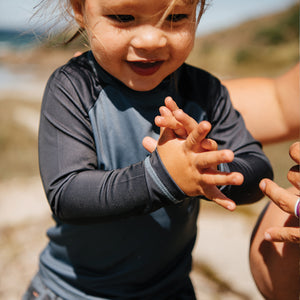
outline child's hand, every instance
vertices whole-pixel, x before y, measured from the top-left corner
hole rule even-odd
[[[221,163],[227,163],[232,161],[234,156],[231,150],[227,150],[217,151],[217,143],[213,140],[205,138],[210,130],[211,126],[208,122],[202,122],[199,124],[192,118],[180,109],[170,96],[165,99],[165,107],[160,108],[161,116],[156,116],[155,121],[156,125],[160,127],[165,127],[159,141],[158,151],[161,157],[166,156],[162,159],[167,169],[175,181],[188,196],[203,195],[230,210],[234,210],[236,206],[234,202],[225,196],[217,187],[219,185],[240,185],[243,181],[243,176],[239,173],[224,173],[217,171],[217,165]],[[163,145],[168,142],[175,149],[175,144],[179,141],[184,144],[184,138],[187,138],[183,147],[183,151],[186,161],[182,166],[183,170],[179,172],[179,153],[173,156],[174,151],[168,147]],[[150,152],[154,151],[157,146],[157,141],[147,136],[143,141],[144,147]],[[183,159],[180,164],[185,160]]]
[[[159,112],[160,110],[160,116],[155,117],[155,124],[159,127],[164,127],[168,128],[173,129],[177,136],[185,139],[188,135],[198,124],[195,120],[186,114],[180,109],[178,107],[175,101],[170,97],[166,97],[165,102],[165,106],[160,107]]]
[[[216,169],[218,164],[231,162],[235,156],[231,150],[225,150],[217,151],[217,147],[215,142],[205,138],[211,128],[210,122],[204,121],[200,123],[191,131],[186,139],[178,138],[172,129],[167,128],[163,128],[157,146],[157,150],[166,168],[173,179],[183,192],[189,196],[198,196],[202,195],[214,201],[220,205],[230,210],[234,210],[236,206],[234,202],[225,196],[217,187],[224,185],[239,185],[243,183],[243,178],[242,174],[236,172],[230,173],[221,172]]]
[[[162,127],[168,128],[173,130],[177,137],[185,139],[192,131],[198,124],[194,119],[185,113],[180,109],[178,107],[175,101],[170,97],[165,98],[165,106],[160,107],[159,111],[161,115],[155,118],[155,124],[159,127],[164,128]],[[145,137],[143,141],[143,145],[146,150],[150,152],[154,151],[157,145],[157,141],[154,139],[149,137]],[[217,150],[217,143],[210,139],[204,139],[201,143],[202,147],[207,150]]]

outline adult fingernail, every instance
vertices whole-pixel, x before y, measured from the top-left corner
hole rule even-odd
[[[264,235],[265,240],[270,241],[272,240],[271,235],[267,232],[265,232]]]
[[[227,209],[231,211],[233,211],[235,208],[236,207],[235,204],[231,203],[227,205]]]
[[[259,185],[260,188],[263,192],[265,190],[266,186],[266,185],[265,181],[261,181]]]

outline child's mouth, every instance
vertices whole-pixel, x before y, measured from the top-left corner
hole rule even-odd
[[[132,61],[127,63],[129,64],[129,65],[133,71],[139,75],[144,76],[149,76],[153,74],[158,71],[158,70],[163,63],[163,61]]]

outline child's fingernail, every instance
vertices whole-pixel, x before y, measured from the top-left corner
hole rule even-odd
[[[272,240],[271,235],[267,232],[265,232],[264,235],[265,240],[270,241]]]

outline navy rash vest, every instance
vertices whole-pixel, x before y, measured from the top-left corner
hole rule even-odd
[[[79,57],[74,58],[54,72],[47,84],[42,105],[39,134],[39,158],[41,177],[56,225],[48,230],[49,243],[41,254],[39,273],[45,285],[64,299],[166,299],[177,293],[188,281],[191,268],[191,255],[196,235],[196,224],[199,208],[199,199],[186,196],[168,174],[156,151],[150,154],[142,147],[142,140],[146,135],[158,139],[159,131],[153,121],[166,96],[171,96],[183,110],[198,121],[206,120],[213,124],[209,137],[217,141],[220,149],[231,149],[235,155],[234,162],[220,165],[223,171],[237,171],[242,173],[245,179],[242,186],[224,186],[221,190],[238,204],[249,203],[259,200],[262,196],[257,184],[264,177],[272,178],[272,169],[258,142],[254,140],[246,129],[241,115],[233,109],[227,90],[214,76],[200,69],[184,64],[153,90],[148,92],[138,92],[130,89],[102,69],[89,51]]]

